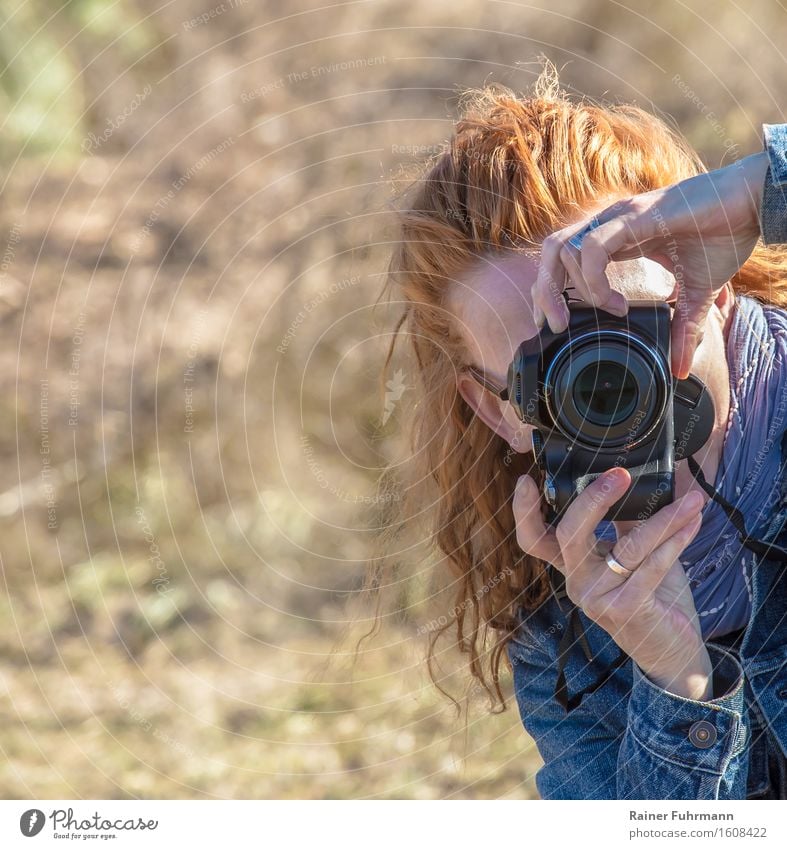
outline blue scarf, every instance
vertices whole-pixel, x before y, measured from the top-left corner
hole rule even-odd
[[[718,492],[743,513],[748,534],[756,537],[763,533],[778,497],[778,480],[781,462],[781,436],[787,428],[787,310],[767,305],[747,296],[736,294],[726,347],[730,376],[730,411],[722,454],[714,485]],[[703,507],[701,528],[680,557],[690,583],[704,639],[721,636],[746,626],[751,612],[751,591],[750,578],[753,553],[741,545],[736,532],[719,504],[711,500]],[[599,539],[616,539],[614,524],[604,521],[595,530]]]

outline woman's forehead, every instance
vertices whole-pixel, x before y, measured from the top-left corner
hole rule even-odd
[[[452,285],[452,304],[462,320],[506,325],[512,318],[525,314],[530,320],[533,336],[537,333],[532,312],[532,289],[538,274],[539,255],[534,252],[502,257],[491,256],[480,258],[475,267]],[[666,299],[673,294],[675,283],[674,276],[657,263],[642,257],[609,263],[606,272],[612,287],[624,294],[628,300],[639,299]],[[580,299],[571,287],[568,294],[573,298]]]
[[[482,354],[490,336],[507,348],[517,346],[521,341],[536,336],[538,332],[533,315],[532,289],[537,277],[540,256],[536,251],[506,256],[487,256],[480,258],[473,269],[452,285],[451,307],[463,327],[463,332],[471,348]],[[666,299],[672,295],[675,285],[675,278],[659,264],[645,258],[638,258],[608,263],[606,271],[611,285],[629,299]],[[570,289],[569,296],[579,297]]]

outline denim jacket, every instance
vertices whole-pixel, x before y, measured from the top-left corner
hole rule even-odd
[[[542,799],[706,799],[787,798],[787,565],[755,554],[751,573],[752,611],[748,624],[738,632],[705,642],[713,667],[712,697],[707,702],[678,696],[653,683],[629,657],[624,660],[612,638],[566,598],[553,593],[535,612],[520,611],[518,632],[508,645],[517,702],[525,729],[536,743],[544,762],[535,779]],[[761,229],[765,243],[787,243],[787,125],[763,125],[764,141],[769,160],[760,212]],[[569,626],[571,608],[584,626],[585,635],[571,644],[564,672],[567,691],[585,695],[568,714],[556,698],[558,647]],[[760,535],[764,541],[787,545],[787,433],[782,440],[782,473],[775,483],[781,496],[765,533]],[[607,672],[600,680],[599,668]]]

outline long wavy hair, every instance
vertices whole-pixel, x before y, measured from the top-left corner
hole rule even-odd
[[[383,477],[387,510],[380,557],[372,562],[366,587],[378,589],[384,582],[385,559],[402,539],[401,530],[417,519],[424,523],[454,596],[454,604],[431,630],[427,659],[431,680],[444,692],[433,668],[435,643],[444,632],[467,658],[469,672],[488,695],[493,712],[505,711],[506,701],[500,686],[501,660],[510,668],[506,647],[516,628],[518,607],[531,612],[547,598],[549,587],[544,562],[522,553],[517,544],[511,503],[516,480],[524,472],[540,481],[533,454],[516,454],[476,416],[457,390],[456,378],[469,356],[446,300],[453,282],[488,255],[515,250],[522,244],[538,245],[548,233],[566,225],[580,211],[611,195],[632,195],[666,186],[706,170],[697,152],[664,120],[636,106],[571,99],[560,87],[555,67],[547,62],[527,97],[497,83],[463,93],[462,114],[448,143],[424,165],[421,172],[395,202],[396,227],[388,272],[381,299],[404,308],[393,331],[383,373],[386,380],[398,341],[407,343],[397,354],[411,360],[404,371],[415,383],[413,396],[418,399],[408,415],[410,477],[397,476],[399,490],[392,498],[390,474]],[[780,306],[787,305],[787,251],[760,244],[731,281],[734,290]]]

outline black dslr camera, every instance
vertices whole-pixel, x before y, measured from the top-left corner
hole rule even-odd
[[[521,343],[508,370],[508,395],[522,421],[534,426],[533,441],[535,455],[544,477],[544,497],[558,518],[575,497],[600,474],[615,466],[625,467],[633,477],[630,487],[605,515],[606,520],[644,519],[674,500],[674,463],[695,453],[708,440],[714,424],[714,404],[705,384],[693,375],[682,381],[670,375],[670,305],[661,301],[630,300],[628,314],[622,319],[588,305],[569,304],[570,320],[566,331],[555,334],[546,325],[538,336]]]

